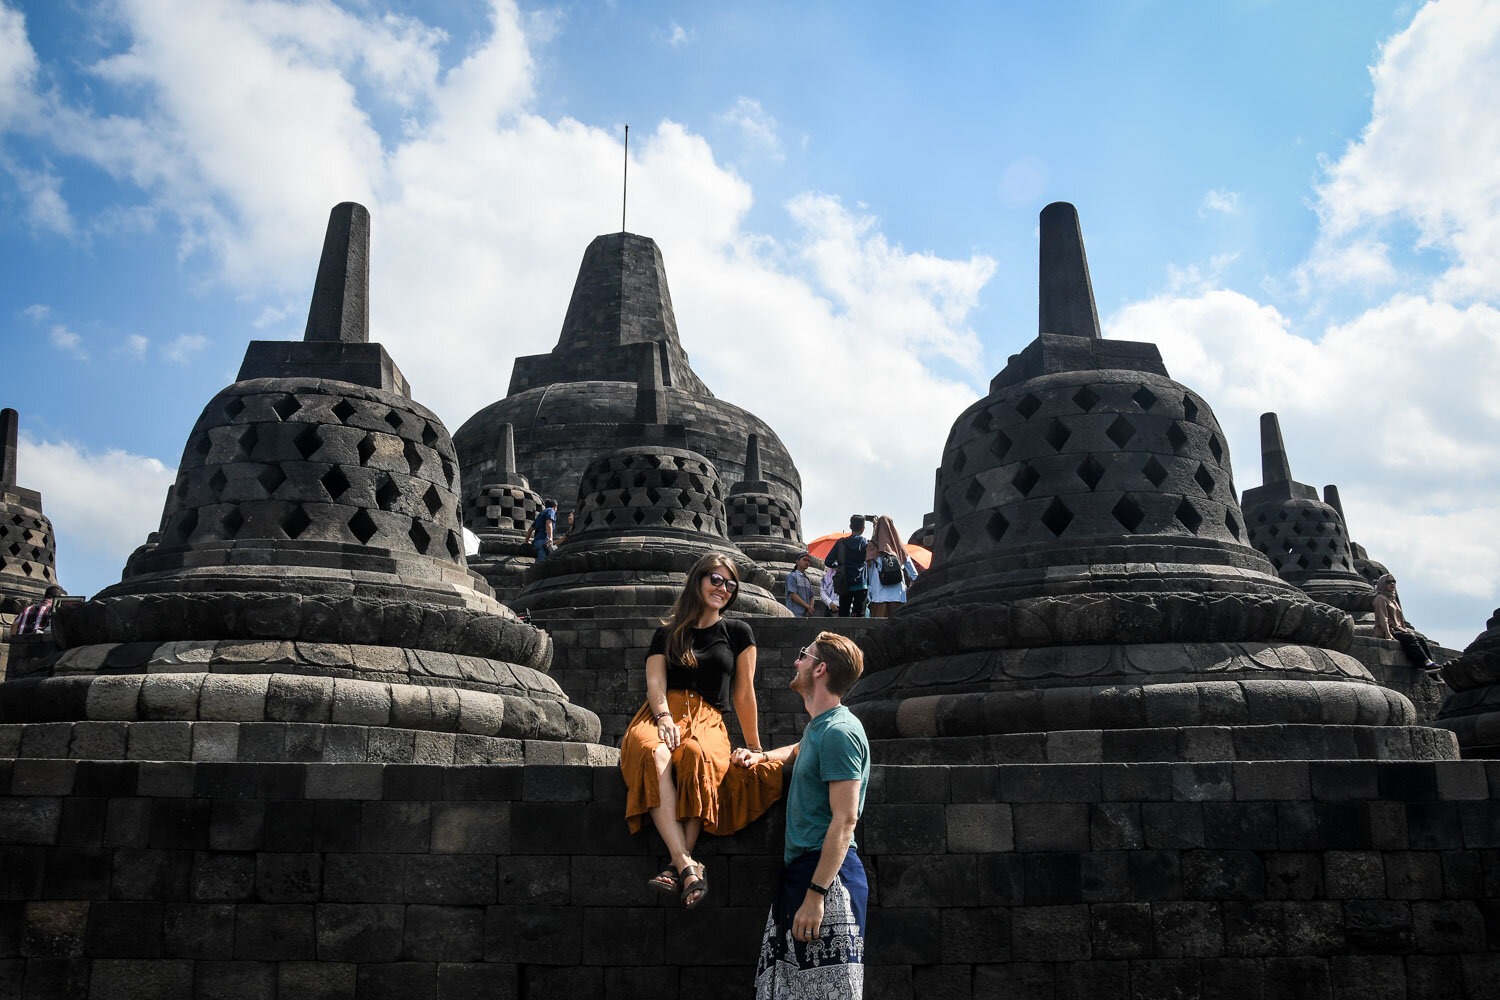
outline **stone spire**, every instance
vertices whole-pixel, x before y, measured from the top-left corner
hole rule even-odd
[[[747,444],[744,477],[745,482],[761,482],[761,468],[758,435],[753,433],[747,436]]]
[[[1353,557],[1353,567],[1364,579],[1372,584],[1389,571],[1384,564],[1371,558],[1364,546],[1355,541],[1349,531],[1348,519],[1342,505],[1339,490],[1336,485],[1329,484],[1324,487],[1323,501],[1335,510],[1349,538],[1349,542]]]
[[[1263,485],[1267,487],[1292,481],[1288,457],[1282,437],[1277,414],[1271,411],[1260,415],[1261,454]]]
[[[368,343],[369,337],[369,314],[368,307],[370,216],[365,206],[346,201],[334,207],[331,212],[317,274],[304,337],[305,341],[330,341],[354,344]]]
[[[0,487],[10,487],[16,485],[17,473],[18,412],[11,408],[0,409],[0,442],[3,442],[3,456],[0,456]]]
[[[326,378],[411,396],[409,385],[382,344],[369,342],[368,295],[371,224],[368,211],[363,205],[345,201],[331,210],[302,341],[251,341],[236,380],[240,382],[264,378]]]
[[[1076,207],[1066,202],[1056,202],[1045,207],[1040,214],[1039,332],[1097,339],[1102,338]]]
[[[770,573],[773,580],[780,581],[794,568],[797,558],[807,551],[800,530],[800,516],[796,505],[762,478],[759,435],[752,433],[747,436],[744,478],[731,486],[726,505],[729,538],[743,551]]]
[[[498,482],[513,483],[524,483],[525,479],[518,474],[515,457],[514,428],[510,422],[502,424],[496,456],[496,476]]]
[[[1327,484],[1323,489],[1323,498],[1324,502],[1333,508],[1338,514],[1340,519],[1345,525],[1347,530],[1347,520],[1342,505],[1338,487],[1333,484]]]
[[[517,358],[508,393],[515,394],[533,387],[562,382],[595,381],[631,382],[637,379],[639,360],[636,344],[662,345],[662,384],[700,395],[712,395],[691,368],[680,342],[660,249],[651,238],[623,232],[595,237],[584,254],[557,344],[550,353]]]
[[[1357,615],[1372,610],[1374,591],[1357,566],[1356,557],[1341,510],[1319,499],[1317,488],[1293,480],[1277,414],[1267,411],[1260,419],[1263,485],[1244,491],[1242,506],[1251,544],[1268,558],[1280,576],[1318,600]]]
[[[639,346],[640,364],[637,385],[636,422],[643,424],[664,424],[668,422],[668,409],[666,396],[662,344],[651,342]]]

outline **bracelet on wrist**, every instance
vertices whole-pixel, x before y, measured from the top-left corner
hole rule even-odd
[[[811,891],[821,896],[826,896],[828,892],[827,888],[821,886],[814,882],[810,882],[808,888]]]
[[[665,717],[670,717],[670,711],[663,711],[654,715],[654,720],[658,723]]]
[[[746,749],[754,753],[764,753],[763,749],[758,746],[747,746]]]

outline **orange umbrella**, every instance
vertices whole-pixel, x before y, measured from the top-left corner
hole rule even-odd
[[[932,557],[931,551],[923,546],[907,542],[906,549],[909,556],[918,569],[925,572],[930,568]]]
[[[819,559],[824,559],[838,540],[850,536],[848,531],[830,533],[820,536],[809,543],[807,547],[811,555]]]

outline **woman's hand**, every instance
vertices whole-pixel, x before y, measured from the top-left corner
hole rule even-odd
[[[681,735],[679,727],[669,714],[664,714],[657,721],[658,735],[661,742],[665,744],[670,751],[675,751],[681,743]]]

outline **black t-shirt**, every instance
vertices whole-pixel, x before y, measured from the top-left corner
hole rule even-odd
[[[737,656],[746,649],[755,645],[753,631],[746,621],[726,618],[707,628],[692,628],[692,644],[697,660],[697,667],[667,664],[666,689],[695,690],[710,704],[722,712],[727,710],[731,702],[732,681]],[[657,628],[647,655],[665,655],[670,627],[665,625]]]

